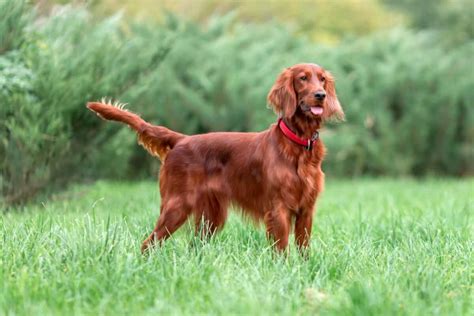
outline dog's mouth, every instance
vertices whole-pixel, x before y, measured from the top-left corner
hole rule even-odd
[[[314,115],[316,116],[320,116],[323,114],[323,110],[324,111],[322,106],[309,106],[305,104],[302,104],[301,106],[302,110],[306,112],[310,112]]]

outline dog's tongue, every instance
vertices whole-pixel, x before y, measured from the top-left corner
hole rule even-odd
[[[321,107],[311,107],[310,109],[313,114],[316,115],[321,115],[323,112],[323,108]]]

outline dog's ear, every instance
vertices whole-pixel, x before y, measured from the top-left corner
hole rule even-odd
[[[293,84],[293,75],[291,69],[287,68],[279,75],[269,93],[267,97],[267,102],[271,105],[273,109],[279,116],[287,118],[293,116],[296,110],[297,102],[296,95]]]
[[[335,82],[334,78],[331,73],[326,71],[325,75],[326,81],[326,88],[325,88],[327,96],[326,99],[326,108],[323,114],[323,119],[326,120],[344,121],[345,115],[336,94],[335,86]]]

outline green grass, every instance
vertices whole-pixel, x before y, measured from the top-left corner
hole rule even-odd
[[[93,185],[75,187],[63,195],[39,205],[3,213],[0,222],[1,251],[0,266],[0,313],[26,315],[60,314],[119,315],[152,314],[156,315],[179,314],[332,315],[473,315],[473,180],[356,180],[336,181],[330,179],[318,206],[309,258],[301,258],[293,247],[288,256],[275,255],[265,238],[264,228],[249,224],[233,214],[221,234],[205,244],[195,239],[189,225],[182,229],[163,247],[144,257],[138,252],[141,242],[151,230],[158,214],[159,197],[154,183],[122,183],[100,182]]]

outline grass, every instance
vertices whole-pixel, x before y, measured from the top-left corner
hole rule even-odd
[[[231,216],[224,230],[209,242],[203,243],[194,238],[189,226],[182,229],[162,247],[146,257],[139,254],[140,243],[151,230],[158,214],[159,197],[154,183],[125,183],[99,182],[93,185],[75,187],[64,195],[38,205],[3,213],[0,222],[1,251],[0,266],[0,314],[35,315],[55,314],[68,315],[203,314],[224,315],[235,314],[252,315],[473,315],[473,180],[363,180],[329,180],[318,207],[309,259],[301,258],[293,248],[288,257],[275,255],[265,238],[264,228],[250,225],[235,215]]]

